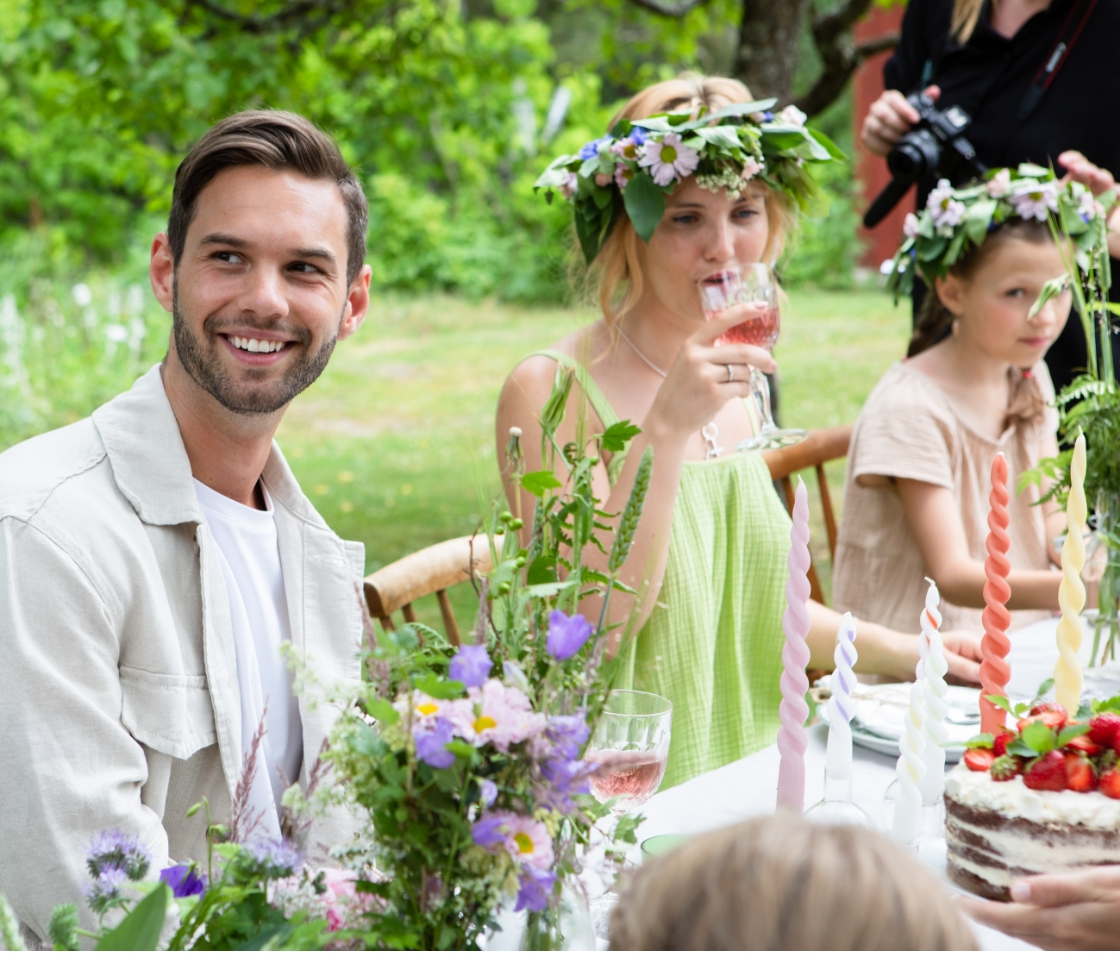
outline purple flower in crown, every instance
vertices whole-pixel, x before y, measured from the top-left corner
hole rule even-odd
[[[548,636],[546,647],[548,653],[559,661],[565,660],[577,653],[591,636],[592,626],[582,614],[577,614],[571,617],[558,610],[554,610],[550,615]]]
[[[303,860],[300,854],[285,841],[264,837],[259,837],[248,842],[242,848],[255,863],[257,868],[268,877],[274,879],[291,875]]]
[[[415,735],[416,757],[430,766],[440,769],[447,769],[455,763],[455,755],[446,749],[447,744],[453,739],[453,725],[451,720],[446,717],[439,717],[432,729],[417,729]]]
[[[484,645],[463,645],[457,654],[452,657],[449,668],[449,675],[450,679],[462,682],[466,687],[481,687],[489,677],[493,664]]]
[[[518,895],[514,911],[527,910],[533,912],[543,911],[547,907],[549,897],[556,883],[556,874],[550,871],[537,869],[529,867],[523,870],[520,875]]]
[[[147,874],[151,860],[150,854],[146,846],[135,837],[127,836],[118,829],[103,831],[87,850],[87,864],[90,874],[95,880],[102,876],[106,870],[113,868],[123,871],[127,878],[136,881],[143,879]]]
[[[605,143],[608,143],[613,139],[609,136],[604,136],[596,139],[585,144],[580,150],[578,156],[580,160],[587,160],[596,157],[598,154],[599,147]]]
[[[197,895],[201,895],[205,890],[207,885],[206,878],[199,873],[195,864],[178,864],[161,870],[159,878],[170,887],[175,898],[179,898]]]

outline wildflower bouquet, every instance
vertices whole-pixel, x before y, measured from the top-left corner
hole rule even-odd
[[[515,482],[539,498],[525,546],[521,546],[522,519],[495,505],[487,537],[493,572],[476,583],[480,604],[473,642],[455,650],[435,631],[417,624],[371,638],[364,689],[336,729],[331,757],[352,801],[370,813],[369,843],[378,879],[357,883],[358,890],[375,898],[355,929],[370,948],[472,949],[480,933],[495,928],[498,908],[528,911],[528,942],[538,945],[557,941],[557,915],[564,886],[579,875],[595,823],[610,809],[587,792],[592,765],[582,759],[589,733],[610,690],[612,669],[603,659],[608,632],[620,625],[590,622],[577,610],[581,601],[629,589],[615,579],[632,542],[649,481],[653,454],[646,453],[608,555],[598,539],[611,518],[599,511],[592,490],[592,468],[604,451],[620,451],[638,430],[627,423],[615,425],[583,446],[560,446],[555,436],[572,386],[573,371],[560,368],[552,395],[542,414],[545,470],[521,475],[519,436],[509,439]],[[633,842],[634,818],[622,817],[610,831],[608,854],[615,842]],[[584,560],[593,549],[608,557],[606,574],[592,569]],[[556,459],[562,461],[570,477],[564,485],[553,474]],[[359,855],[349,865],[369,870],[370,860]]]
[[[696,120],[687,113],[658,115],[634,121],[624,119],[615,124],[608,135],[586,143],[577,154],[557,157],[539,177],[535,189],[544,189],[549,203],[556,189],[573,204],[577,234],[586,262],[592,263],[624,208],[640,237],[648,242],[664,214],[665,200],[680,181],[694,174],[700,186],[713,192],[724,188],[736,198],[754,177],[787,195],[803,210],[822,206],[823,193],[804,165],[845,158],[843,153],[823,134],[805,127],[805,114],[790,105],[776,115],[771,110],[775,99],[729,105],[709,114],[702,108]]]

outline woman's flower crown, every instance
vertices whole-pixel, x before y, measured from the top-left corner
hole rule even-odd
[[[955,189],[945,178],[939,181],[920,214],[907,213],[904,226],[905,239],[890,266],[887,288],[897,295],[910,295],[917,270],[932,290],[935,278],[942,277],[971,247],[980,245],[991,230],[1010,219],[1049,221],[1056,234],[1065,236],[1074,242],[1076,267],[1085,275],[1093,267],[1106,282],[1110,274],[1107,246],[1106,208],[1114,201],[1113,192],[1096,199],[1082,183],[1060,181],[1052,170],[1025,162],[1014,171],[1004,168],[989,171],[983,179]]]
[[[640,237],[648,242],[664,214],[665,200],[677,182],[695,173],[699,186],[713,192],[723,188],[736,198],[754,178],[788,194],[802,210],[809,210],[823,195],[804,164],[826,162],[845,157],[825,135],[804,127],[805,114],[790,105],[776,115],[771,112],[775,99],[732,104],[708,115],[703,107],[695,120],[688,113],[662,114],[636,121],[620,120],[607,135],[585,144],[577,154],[557,157],[537,180],[534,189],[545,189],[549,203],[556,189],[573,204],[577,234],[586,262],[592,263],[624,208]]]

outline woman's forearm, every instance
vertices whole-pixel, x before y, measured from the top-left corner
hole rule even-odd
[[[918,653],[915,638],[868,621],[858,621],[856,643],[858,672],[883,675],[903,679],[913,679]],[[810,669],[828,671],[834,668],[834,652],[840,615],[826,606],[810,600],[809,605],[811,624],[807,641],[810,648]]]

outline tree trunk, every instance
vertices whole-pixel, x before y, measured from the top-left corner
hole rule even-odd
[[[794,78],[798,62],[800,32],[803,19],[810,5],[810,0],[742,0],[742,18],[739,31],[739,40],[732,75],[746,83],[755,98],[777,97],[781,106],[788,103],[792,97]]]

